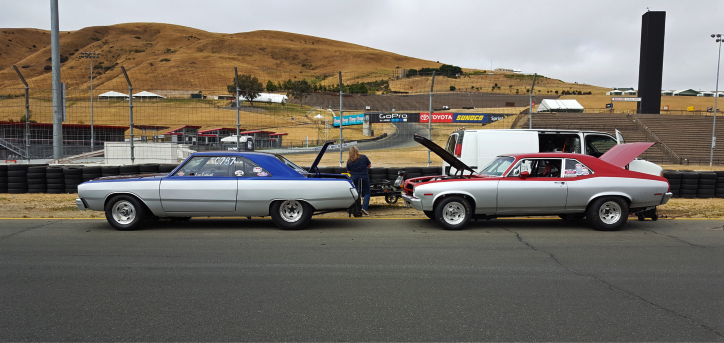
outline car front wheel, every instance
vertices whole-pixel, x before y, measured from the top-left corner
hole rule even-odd
[[[445,230],[459,230],[464,228],[470,220],[472,216],[472,210],[470,204],[463,197],[457,196],[450,196],[442,199],[434,208],[435,219]]]
[[[139,229],[146,215],[144,206],[137,198],[127,195],[119,195],[110,199],[105,206],[105,212],[106,218],[110,225],[120,231],[129,231]]]
[[[274,202],[271,207],[271,216],[274,223],[279,227],[286,230],[299,230],[304,228],[310,220],[313,213],[313,209],[310,205],[303,201],[295,200],[283,200]]]
[[[627,221],[629,213],[629,208],[627,202],[622,198],[614,196],[606,196],[594,200],[589,207],[586,216],[590,221],[596,230],[603,231],[612,231],[619,230]]]

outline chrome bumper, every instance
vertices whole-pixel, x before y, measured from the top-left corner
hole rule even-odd
[[[407,205],[410,205],[414,208],[418,210],[423,210],[421,199],[417,198],[404,194],[401,197]]]
[[[667,203],[672,196],[674,194],[671,192],[666,192],[662,200],[661,205],[663,205]]]
[[[79,210],[84,211],[86,210],[86,207],[82,199],[78,198],[77,200],[76,198],[76,204]]]

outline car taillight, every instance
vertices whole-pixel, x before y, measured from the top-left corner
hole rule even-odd
[[[462,144],[456,144],[455,149],[455,155],[456,157],[460,157],[461,156],[461,152]]]

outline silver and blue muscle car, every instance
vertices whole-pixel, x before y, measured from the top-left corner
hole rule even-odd
[[[491,219],[496,217],[558,215],[565,219],[582,219],[586,217],[597,230],[618,230],[626,221],[629,214],[644,211],[666,203],[672,197],[667,180],[663,177],[631,171],[624,167],[654,143],[637,143],[616,145],[599,158],[586,155],[566,153],[534,153],[499,156],[479,173],[426,138],[416,135],[415,140],[437,154],[459,172],[454,175],[412,178],[405,181],[403,198],[405,202],[435,220],[445,229],[461,229],[473,218]]]
[[[281,155],[257,152],[202,152],[193,154],[169,174],[159,174],[100,178],[80,184],[76,204],[80,210],[104,211],[108,222],[118,230],[133,230],[138,228],[146,217],[172,217],[189,218],[195,216],[270,216],[276,225],[284,229],[300,229],[306,226],[314,212],[321,211],[326,212],[351,208],[358,197],[357,191],[349,178],[339,174],[320,174],[317,166],[329,143],[323,146],[309,172],[302,169]]]

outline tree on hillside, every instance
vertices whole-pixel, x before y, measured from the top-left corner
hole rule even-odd
[[[253,77],[248,74],[243,74],[238,76],[238,79],[234,80],[234,83],[227,85],[227,91],[231,94],[236,94],[236,90],[238,86],[240,96],[246,99],[253,106],[253,101],[264,89],[262,84],[257,77]]]
[[[311,85],[305,79],[300,81],[293,81],[288,89],[287,95],[295,99],[300,100],[300,104],[303,103],[304,98],[310,94],[312,90]]]
[[[270,80],[267,82],[266,89],[269,92],[275,92],[277,90],[277,86]]]

